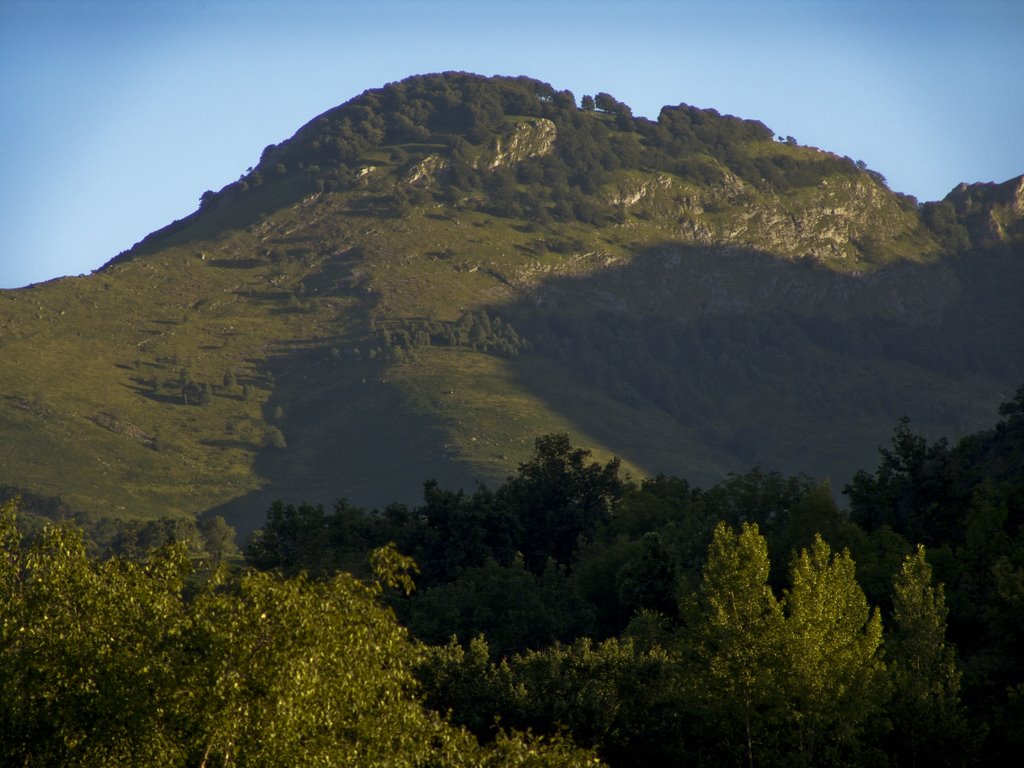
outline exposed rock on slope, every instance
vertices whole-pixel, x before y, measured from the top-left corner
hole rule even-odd
[[[953,204],[958,216],[968,228],[973,242],[978,245],[1024,241],[1024,174],[999,184],[991,183],[960,184],[944,199]]]
[[[514,166],[529,158],[542,158],[552,153],[557,135],[557,128],[551,120],[540,118],[529,118],[517,123],[510,135],[506,137],[495,137],[493,149],[482,155],[479,164],[491,170],[504,166]]]

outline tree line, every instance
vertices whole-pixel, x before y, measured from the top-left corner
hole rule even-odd
[[[703,490],[670,475],[635,482],[622,476],[618,461],[597,462],[562,434],[538,438],[534,455],[498,488],[450,492],[428,481],[421,505],[362,510],[340,499],[333,508],[277,501],[244,552],[244,563],[172,544],[127,556],[89,556],[80,532],[52,525],[24,539],[15,527],[13,505],[4,510],[0,679],[5,691],[0,719],[5,755],[31,755],[28,764],[251,765],[352,761],[368,765],[583,765],[597,759],[612,765],[957,765],[1006,763],[1022,747],[1024,680],[1024,386],[1001,409],[996,427],[958,440],[929,442],[900,422],[875,471],[862,471],[845,489],[850,511],[839,510],[826,483],[755,469]]]
[[[1021,565],[1024,549],[1024,388],[1001,408],[999,424],[951,445],[943,439],[930,444],[901,420],[875,471],[861,471],[844,490],[850,510],[839,510],[826,483],[754,469],[703,491],[669,475],[634,483],[621,477],[617,462],[597,463],[562,434],[538,438],[535,455],[499,488],[452,492],[427,482],[421,506],[362,510],[340,500],[329,513],[319,506],[276,502],[245,554],[254,567],[314,575],[359,569],[366,550],[390,540],[419,564],[416,593],[391,600],[404,626],[434,650],[420,670],[428,700],[485,740],[496,721],[554,734],[563,727],[614,765],[644,765],[682,759],[697,765],[733,762],[772,764],[965,764],[1003,759],[1020,746],[1022,663]]]

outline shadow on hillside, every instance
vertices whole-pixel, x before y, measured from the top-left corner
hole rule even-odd
[[[648,471],[704,478],[761,464],[765,469],[831,479],[837,492],[858,468],[873,468],[898,419],[909,416],[916,431],[953,438],[989,426],[997,404],[1024,379],[1024,307],[1006,289],[1024,279],[1024,259],[1009,253],[978,253],[930,265],[895,264],[864,276],[845,275],[808,263],[786,262],[762,253],[730,249],[700,249],[667,244],[643,251],[628,264],[584,277],[552,277],[516,302],[477,308],[511,323],[533,350],[506,361],[514,381],[607,449]],[[273,499],[329,504],[340,496],[364,507],[381,507],[390,502],[417,503],[424,481],[434,477],[444,487],[473,489],[472,468],[452,458],[445,426],[414,412],[387,378],[387,363],[339,356],[343,341],[279,344],[266,368],[276,382],[268,413],[280,404],[286,415],[279,424],[288,447],[259,449],[254,460],[265,487],[207,512],[224,515],[244,536],[261,525]],[[348,291],[349,269],[334,265],[307,281]],[[607,399],[581,398],[583,387]],[[616,403],[621,413],[599,404]]]
[[[518,302],[486,309],[500,315],[533,344],[533,353],[558,362],[577,379],[642,412],[654,412],[699,436],[708,448],[733,457],[732,471],[746,471],[753,463],[789,474],[800,472],[837,481],[837,491],[857,470],[877,465],[877,446],[886,443],[897,421],[906,415],[925,434],[952,438],[989,426],[1000,398],[1024,381],[1024,304],[1009,286],[1024,284],[1024,258],[1002,250],[952,258],[933,265],[894,264],[862,276],[844,275],[806,261],[788,262],[760,252],[721,248],[704,249],[667,244],[643,251],[626,266],[599,271],[587,277],[554,277]],[[651,470],[687,476],[687,466],[668,466],[633,436],[631,459]],[[573,394],[521,375],[518,383],[560,410],[568,405]]]
[[[154,391],[151,387],[144,385],[125,385],[135,394],[152,402],[164,404],[176,405],[187,407],[180,392],[170,394]]]
[[[279,425],[287,444],[285,448],[264,447],[257,450],[254,461],[255,472],[266,481],[264,487],[207,511],[205,515],[221,515],[238,530],[241,542],[264,523],[267,509],[275,499],[322,504],[327,508],[336,500],[344,497],[357,506],[376,508],[394,502],[413,505],[420,501],[424,481],[434,478],[445,488],[473,487],[475,481],[467,469],[445,455],[445,433],[437,425],[405,407],[398,391],[386,381],[386,365],[367,361],[359,364],[331,357],[323,347],[302,350],[282,349],[269,364],[275,378],[274,394],[265,407],[270,413],[280,404],[287,414]]]
[[[341,497],[366,508],[382,507],[391,502],[414,504],[420,501],[424,482],[433,478],[446,487],[473,487],[475,480],[468,469],[446,455],[446,433],[444,428],[406,406],[400,393],[387,378],[388,363],[355,351],[369,346],[368,339],[358,331],[354,335],[313,339],[279,339],[266,359],[249,361],[259,368],[261,377],[273,382],[273,394],[263,405],[266,423],[279,429],[287,445],[256,447],[253,470],[265,481],[262,488],[207,511],[206,515],[221,515],[239,531],[240,541],[264,523],[266,511],[275,499],[329,505]],[[356,299],[345,324],[349,328],[366,328],[377,296],[365,290],[355,271],[365,257],[354,247],[323,262],[317,271],[302,280],[311,296]]]

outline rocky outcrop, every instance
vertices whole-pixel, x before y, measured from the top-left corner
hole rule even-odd
[[[952,204],[960,220],[967,228],[973,243],[980,246],[1024,241],[1024,174],[1002,183],[961,183],[946,196],[945,201]]]
[[[673,239],[702,246],[729,246],[758,250],[789,259],[810,259],[846,271],[858,271],[868,265],[891,260],[901,248],[900,242],[916,240],[912,255],[924,258],[936,250],[936,244],[923,233],[916,211],[866,173],[858,176],[838,175],[822,180],[817,186],[778,193],[757,190],[732,173],[724,172],[721,182],[711,185],[695,185],[665,174],[624,176],[605,189],[604,201],[673,229]]]
[[[723,241],[759,248],[792,258],[809,258],[820,262],[843,263],[887,261],[899,239],[912,238],[920,227],[914,211],[902,207],[894,195],[867,176],[857,177],[836,177],[823,180],[816,188],[799,190],[792,194],[773,195],[754,204],[740,209],[739,221],[721,233]],[[917,255],[926,255],[932,249],[923,241],[918,247]]]
[[[427,186],[431,184],[439,173],[448,167],[448,162],[438,154],[430,154],[414,165],[406,174],[402,181],[407,185],[412,186]]]
[[[513,166],[528,158],[546,156],[553,151],[557,134],[556,126],[552,121],[544,118],[530,118],[520,121],[509,135],[496,137],[490,150],[482,154],[477,163],[477,167],[482,167],[493,170],[503,166]]]

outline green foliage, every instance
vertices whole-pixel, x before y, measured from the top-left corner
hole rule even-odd
[[[377,606],[374,593],[345,574],[317,584],[300,578],[283,581],[266,573],[249,573],[231,588],[209,588],[195,599],[191,646],[205,650],[196,662],[189,704],[198,710],[205,759],[234,760],[270,765],[359,763],[368,765],[417,764],[424,758],[435,728],[410,699],[413,688],[411,669],[417,657],[389,612]]]
[[[624,613],[630,617],[645,610],[668,615],[674,614],[677,601],[677,565],[662,536],[656,532],[648,532],[640,540],[640,551],[637,556],[626,562],[616,575],[616,590],[620,606]]]
[[[819,536],[810,552],[805,550],[793,561],[790,591],[780,600],[769,586],[768,544],[754,525],[743,525],[738,534],[723,522],[715,528],[697,593],[687,605],[684,624],[644,613],[634,627],[643,649],[630,640],[611,639],[595,645],[589,638],[498,659],[482,636],[463,646],[455,642],[430,650],[420,672],[428,702],[486,739],[498,721],[551,734],[564,726],[579,743],[591,744],[614,766],[636,766],[682,762],[697,765],[870,765],[880,760],[889,688],[888,671],[881,659],[881,622],[877,611],[871,613],[854,577],[853,563],[847,553],[834,556]]]
[[[935,233],[946,249],[955,252],[967,250],[970,246],[970,239],[968,231],[958,218],[953,204],[947,201],[924,203],[921,207],[921,215],[924,224]]]
[[[886,524],[912,541],[931,545],[943,541],[958,541],[962,539],[963,511],[965,499],[959,479],[956,458],[950,451],[946,439],[941,439],[930,446],[925,438],[912,432],[907,419],[902,419],[896,429],[892,441],[892,449],[880,449],[882,459],[876,474],[860,471],[845,491],[851,500],[851,517],[869,531]]]
[[[34,545],[23,547],[16,532],[14,503],[0,510],[0,756],[5,764],[87,766],[244,765],[487,766],[593,766],[593,757],[561,739],[546,741],[507,732],[491,747],[483,750],[468,736],[419,704],[413,670],[422,655],[378,598],[386,586],[408,586],[409,560],[386,548],[372,558],[380,581],[369,587],[345,573],[319,582],[252,571],[232,579],[222,569],[186,590],[195,577],[182,545],[151,551],[146,562],[90,559],[76,530],[48,527]]]
[[[961,674],[954,651],[945,641],[947,612],[942,585],[933,586],[931,567],[926,560],[924,546],[919,546],[915,554],[907,556],[893,584],[893,628],[886,642],[887,656],[892,668],[893,695],[890,709],[894,730],[891,747],[904,765],[964,765],[970,763],[974,745],[969,737],[959,698]]]
[[[482,739],[492,738],[498,722],[553,736],[566,728],[577,743],[594,744],[600,754],[613,765],[632,766],[671,764],[687,754],[680,749],[676,709],[678,669],[663,651],[638,652],[630,641],[609,640],[596,646],[585,638],[568,646],[557,646],[495,662],[485,639],[477,638],[465,649],[455,643],[431,649],[420,673],[429,705],[452,712],[454,721],[467,726]]]
[[[568,435],[561,434],[537,438],[534,459],[520,465],[517,472],[502,488],[497,497],[498,503],[508,507],[523,528],[522,551],[526,568],[535,573],[543,572],[549,557],[562,566],[569,565],[580,541],[592,540],[600,524],[610,519],[612,507],[624,493],[625,487],[619,476],[620,460],[614,459],[603,465],[589,462],[590,451],[571,447]]]
[[[378,338],[370,343],[377,343],[394,359],[401,359],[405,353],[427,346],[445,346],[489,353],[511,358],[531,349],[530,341],[520,336],[514,327],[499,316],[491,317],[486,310],[466,312],[455,322],[430,321],[425,319],[409,318],[382,328]]]
[[[264,430],[261,446],[277,450],[282,450],[287,447],[287,443],[283,433],[280,428],[269,424]]]
[[[785,728],[780,712],[786,675],[794,670],[787,664],[782,609],[768,584],[770,566],[767,544],[755,525],[744,524],[738,536],[723,522],[715,528],[699,592],[699,614],[694,617],[692,638],[699,661],[699,673],[706,675],[697,692],[702,707],[719,732],[727,753],[735,760],[753,766],[764,752],[772,749],[779,729]]]
[[[227,559],[236,555],[238,551],[236,540],[236,532],[225,520],[222,516],[217,515],[203,518],[197,522],[197,529],[202,541],[203,547],[209,558],[211,566],[215,568]]]
[[[535,575],[525,569],[521,560],[505,567],[489,559],[483,566],[466,568],[449,582],[425,589],[407,604],[396,607],[417,637],[428,643],[440,643],[454,636],[464,644],[479,633],[485,633],[493,653],[499,657],[526,649],[542,648],[556,641],[567,641],[588,633],[591,622],[591,608],[576,594],[571,582],[552,563],[543,575]]]
[[[1000,409],[1004,419],[995,428],[964,437],[952,448],[944,439],[931,443],[901,422],[875,473],[860,472],[846,491],[851,501],[851,516],[875,536],[881,534],[928,545],[931,565],[924,561],[923,548],[904,565],[893,591],[894,609],[899,602],[902,628],[893,634],[892,643],[912,656],[897,665],[897,683],[906,689],[898,716],[906,736],[902,743],[910,757],[920,753],[954,761],[994,722],[1013,717],[1012,690],[1024,677],[1024,666],[1020,661],[1022,606],[1019,576],[1023,550],[1021,522],[1024,518],[1023,432],[1017,408],[1020,394]],[[976,703],[986,701],[977,720],[985,726],[971,733],[964,731],[956,703],[959,676],[943,636],[948,604],[949,637],[963,661],[963,701]],[[1019,729],[989,729],[984,758],[997,762],[1014,753],[1019,743]],[[920,671],[921,678],[912,684],[902,677],[910,664]],[[947,588],[945,595],[931,586],[931,566]]]
[[[252,537],[246,548],[246,558],[255,566],[266,569],[279,568],[286,574],[293,575],[304,569],[319,575],[329,567],[324,561],[323,549],[330,543],[325,537],[324,522],[325,514],[322,506],[314,506],[304,503],[297,507],[277,499],[268,510],[266,525]]]
[[[863,748],[864,733],[875,724],[871,721],[882,714],[888,695],[885,668],[880,655],[882,636],[881,618],[877,609],[871,610],[855,577],[855,565],[847,550],[835,556],[821,538],[817,537],[811,550],[802,550],[792,567],[792,587],[785,600],[786,616],[785,646],[787,655],[786,695],[792,709],[793,738],[797,755],[807,765],[840,764]]]
[[[186,623],[181,598],[189,565],[180,547],[153,553],[147,563],[88,560],[80,535],[69,529],[47,528],[36,542],[25,549],[10,535],[5,536],[0,655],[0,683],[3,687],[0,748],[4,763],[81,766],[129,764],[150,765],[179,765],[188,751],[177,731],[178,702],[176,684],[183,670],[176,650]],[[5,532],[13,528],[14,508],[9,505],[3,512]]]
[[[829,765],[873,759],[888,693],[886,671],[880,657],[881,623],[877,610],[869,616],[866,599],[855,580],[853,562],[848,552],[836,557],[818,536],[811,551],[803,550],[791,563],[790,588],[780,601],[769,586],[768,544],[754,525],[744,524],[738,534],[723,523],[715,529],[687,636],[694,650],[690,670],[694,700],[703,715],[698,722],[715,722],[716,726],[700,735],[723,760],[750,765],[792,761],[797,764]]]
[[[933,448],[902,424],[877,476],[862,479],[883,504],[908,497],[930,509],[931,494],[947,493],[954,477],[981,477],[985,467],[1000,468],[969,492],[969,511],[956,540],[941,542],[935,562],[962,581],[951,611],[921,548],[897,566],[907,542],[885,524],[865,533],[837,510],[825,484],[755,469],[702,492],[677,478],[655,477],[636,487],[621,481],[617,462],[594,463],[562,434],[538,439],[534,456],[498,489],[456,494],[426,482],[422,506],[369,512],[339,501],[330,514],[320,506],[275,504],[246,554],[253,563],[297,575],[193,571],[223,545],[229,528],[216,518],[192,528],[169,521],[122,529],[121,539],[136,559],[91,560],[78,532],[49,527],[23,545],[10,502],[0,516],[2,730],[4,749],[63,764],[316,764],[344,760],[371,765],[525,764],[583,765],[595,758],[572,743],[586,745],[613,765],[690,764],[801,765],[954,764],[1009,755],[1018,740],[1018,642],[1024,579],[1013,520],[1019,513],[1019,466],[1008,473],[1006,458],[1019,448],[1020,409],[1010,402],[997,429]],[[577,545],[536,572],[522,554],[538,544],[526,527],[575,525]],[[883,636],[880,610],[870,608],[849,550],[833,553],[820,531],[847,541],[870,562],[870,581],[891,607],[892,624]],[[975,627],[963,677],[946,632],[947,616]],[[367,559],[364,583],[338,569]],[[420,590],[412,592],[416,561],[402,552],[423,556]],[[419,637],[435,647],[413,644],[396,615]],[[780,575],[772,561],[791,556],[788,574]],[[1003,726],[992,735],[971,717]],[[968,610],[962,593],[969,589],[977,604]],[[165,547],[139,554],[148,541]],[[449,713],[454,728],[431,711]],[[486,744],[479,748],[460,725]]]

